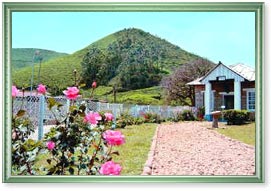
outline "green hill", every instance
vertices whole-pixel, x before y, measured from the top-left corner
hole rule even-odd
[[[41,49],[27,48],[12,48],[11,57],[11,62],[12,68],[13,70],[17,70],[28,66],[31,66],[33,61],[34,55],[37,51],[39,52],[42,58],[42,62],[46,62],[47,61],[55,58],[65,56],[69,54],[56,52],[54,51]],[[34,63],[36,64],[39,63],[35,61]]]
[[[66,87],[74,85],[75,77],[73,71],[77,69],[76,78],[84,82],[89,86],[93,79],[97,80],[98,85],[104,85],[106,86],[118,83],[127,80],[130,84],[137,83],[133,89],[138,89],[146,87],[156,86],[161,76],[172,72],[177,67],[180,65],[199,58],[199,56],[190,53],[158,37],[152,35],[139,29],[125,29],[109,35],[91,44],[87,47],[78,51],[73,54],[53,59],[42,63],[41,70],[41,83],[46,84],[48,87],[50,92],[56,95],[61,94]],[[12,77],[13,83],[20,87],[29,87],[31,75],[31,67],[26,67],[12,73]],[[93,63],[86,60],[94,57],[98,59],[95,63],[98,74],[89,79],[85,79],[84,74],[85,67]],[[152,79],[154,83],[146,86],[142,86],[142,82],[138,83],[138,79],[137,76],[142,76],[141,72],[148,77],[144,81]],[[34,75],[34,84],[37,84],[38,66],[35,66]],[[107,79],[100,83],[97,79]],[[121,79],[128,76],[132,77],[128,79]],[[94,50],[99,50],[94,54],[93,55]],[[120,85],[125,87],[125,83]]]

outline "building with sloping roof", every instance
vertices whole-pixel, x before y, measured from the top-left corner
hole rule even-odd
[[[219,111],[223,109],[236,109],[238,110],[243,109],[251,111],[255,111],[255,70],[243,64],[239,64],[227,66],[219,62],[219,64],[209,71],[206,75],[186,84],[194,87],[195,97],[195,107],[205,107],[205,119],[210,120],[212,119],[211,112],[214,111]]]

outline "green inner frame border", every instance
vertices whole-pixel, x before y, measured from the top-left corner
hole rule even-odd
[[[203,183],[264,183],[264,107],[263,60],[264,52],[263,48],[264,2],[240,2],[236,3],[228,2],[217,2],[213,3],[209,2],[195,3],[184,2],[166,3],[127,3],[80,3],[50,2],[44,3],[20,2],[2,2],[3,18],[3,60],[2,71],[3,93],[2,107],[3,111],[2,118],[3,116],[3,174],[2,182],[7,183],[72,183],[76,182],[80,183],[97,182],[164,182]],[[82,11],[95,12],[255,12],[255,59],[256,81],[256,144],[255,148],[256,166],[256,173],[252,176],[12,176],[11,171],[11,93],[10,95],[12,82],[11,79],[11,54],[12,12],[84,12]]]

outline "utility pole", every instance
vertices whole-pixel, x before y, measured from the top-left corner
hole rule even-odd
[[[113,91],[114,103],[116,103],[116,85],[114,83],[113,87]]]

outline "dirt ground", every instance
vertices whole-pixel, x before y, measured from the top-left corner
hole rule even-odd
[[[146,163],[147,167],[142,174],[159,175],[254,175],[255,171],[255,149],[254,147],[226,137],[207,127],[211,127],[211,122],[180,122],[182,123],[163,124],[158,126],[153,142],[149,157]]]

